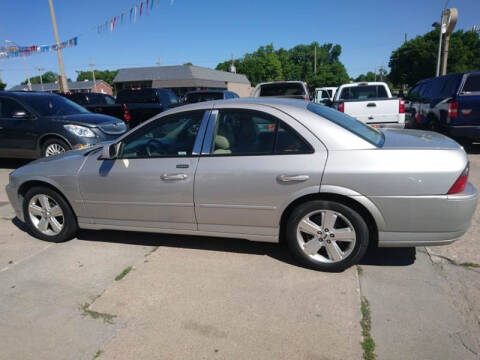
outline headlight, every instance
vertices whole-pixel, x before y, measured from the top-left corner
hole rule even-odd
[[[72,133],[80,137],[95,137],[95,134],[87,127],[77,125],[73,125],[69,124],[70,125],[64,125],[65,129],[66,129]]]

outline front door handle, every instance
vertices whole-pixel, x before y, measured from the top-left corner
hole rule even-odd
[[[368,102],[367,107],[376,107],[376,103],[369,103]]]
[[[306,181],[310,178],[309,177],[308,175],[280,175],[276,178],[281,182],[301,182]]]
[[[175,181],[184,180],[188,178],[188,175],[186,174],[162,174],[161,177],[162,180],[169,181]]]

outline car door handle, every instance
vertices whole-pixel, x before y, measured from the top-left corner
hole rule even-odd
[[[186,174],[162,174],[161,177],[162,180],[170,181],[174,181],[183,180],[187,179],[188,175]]]
[[[369,103],[368,102],[367,107],[376,107],[376,103]]]
[[[301,182],[306,181],[310,178],[309,177],[308,175],[280,175],[276,178],[281,182]]]

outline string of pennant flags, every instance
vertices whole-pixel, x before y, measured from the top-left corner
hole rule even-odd
[[[108,31],[113,32],[118,25],[122,25],[128,22],[135,24],[137,19],[160,5],[160,0],[141,0],[141,1],[109,20],[107,20],[96,27],[97,33],[102,34],[108,32]],[[35,54],[48,52],[78,45],[78,38],[80,34],[68,40],[58,44],[48,45],[42,45],[20,46],[16,45],[0,46],[0,59],[4,59],[22,56],[29,56]],[[170,4],[173,5],[174,0],[170,0]]]

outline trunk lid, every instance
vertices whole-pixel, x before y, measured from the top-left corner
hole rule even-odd
[[[385,141],[382,148],[387,149],[461,149],[461,145],[450,138],[441,134],[435,132],[418,130],[382,129],[382,131],[385,137]]]

